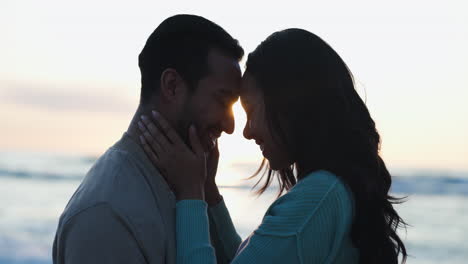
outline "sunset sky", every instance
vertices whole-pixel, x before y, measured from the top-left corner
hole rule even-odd
[[[0,7],[0,151],[36,151],[77,153],[98,155],[121,137],[136,108],[140,89],[137,57],[150,33],[167,17],[181,13],[201,15],[219,24],[240,41],[247,54],[274,31],[292,27],[304,28],[322,37],[340,54],[356,77],[359,93],[364,97],[383,139],[382,154],[389,165],[397,167],[439,168],[468,170],[468,1],[397,0],[393,1],[282,1],[276,4],[271,1],[109,1],[54,1],[50,0],[34,1],[5,0]],[[222,158],[232,162],[258,162],[261,154],[255,144],[242,138],[242,130],[245,120],[242,108],[235,104],[236,132],[231,136],[224,135],[220,141]]]

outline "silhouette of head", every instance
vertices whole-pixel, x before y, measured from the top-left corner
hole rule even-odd
[[[220,136],[222,132],[232,133],[234,129],[234,120],[232,112],[232,104],[238,99],[241,76],[239,62],[243,56],[244,52],[237,41],[218,25],[202,17],[193,15],[176,15],[163,21],[149,37],[139,57],[139,65],[141,73],[141,86],[140,105],[146,108],[157,108],[172,124],[183,138],[187,141],[187,133],[189,125],[194,124],[204,146],[208,148],[212,140]]]
[[[343,60],[327,43],[317,36],[305,30],[299,29],[289,29],[273,33],[248,56],[247,65],[241,88],[241,101],[247,113],[248,121],[243,134],[248,139],[255,139],[262,147],[264,157],[270,162],[265,184],[258,192],[265,191],[276,172],[280,185],[280,192],[289,189],[312,171],[323,169],[334,173],[350,188],[355,203],[355,216],[351,233],[353,243],[360,250],[360,263],[397,263],[399,252],[406,260],[406,248],[395,230],[400,226],[405,224],[391,205],[400,201],[389,195],[391,177],[379,153],[380,136],[366,106],[354,88],[353,76]],[[293,169],[295,165],[298,173],[296,178]],[[257,173],[261,172],[264,162]]]

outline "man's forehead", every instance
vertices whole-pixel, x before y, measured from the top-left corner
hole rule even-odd
[[[238,76],[234,74],[226,74],[224,75],[218,75],[216,79],[216,88],[217,92],[225,96],[238,97],[240,93],[241,85],[241,77],[240,75]]]
[[[227,55],[221,51],[215,48],[214,48],[209,51],[207,59],[208,63],[209,64],[212,71],[220,73],[225,72],[230,72],[234,73],[239,76],[241,76],[241,72],[240,68],[239,63],[237,60],[232,57]]]
[[[228,89],[226,88],[222,88],[218,90],[219,93],[224,96],[234,97],[238,97],[240,94],[240,86],[238,85],[232,85],[232,88]]]
[[[208,59],[210,70],[210,74],[206,77],[211,80],[213,88],[215,89],[215,92],[225,96],[238,98],[240,92],[241,78],[241,72],[239,64],[236,60],[228,56],[216,49],[212,49],[209,54]]]
[[[220,96],[226,97],[230,97],[233,99],[238,99],[240,92],[240,80],[236,80],[236,78],[226,78],[226,76],[218,76],[211,74],[201,80],[200,85],[201,89],[199,90],[206,92],[213,93]]]

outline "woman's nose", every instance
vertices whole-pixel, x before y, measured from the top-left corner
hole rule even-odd
[[[251,124],[252,124],[251,120],[248,120],[245,125],[243,132],[244,137],[249,140],[253,138],[252,135],[252,131],[251,127],[252,128]]]

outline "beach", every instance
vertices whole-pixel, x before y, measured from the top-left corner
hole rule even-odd
[[[46,153],[0,152],[0,264],[51,264],[52,245],[59,217],[69,199],[96,158],[92,156],[48,154]],[[404,229],[400,232],[406,244],[410,256],[407,262],[411,264],[427,263],[465,263],[468,258],[468,198],[468,173],[461,171],[410,169],[390,170],[394,174],[392,194],[399,197],[407,196],[407,201],[395,207],[409,225],[405,235]],[[230,211],[234,223],[240,235],[245,238],[260,224],[263,214],[277,195],[275,187],[258,198],[251,189],[254,181],[239,180],[221,186],[220,190]],[[249,166],[234,164],[220,168],[219,174],[243,174],[244,179],[257,169],[256,163]]]

